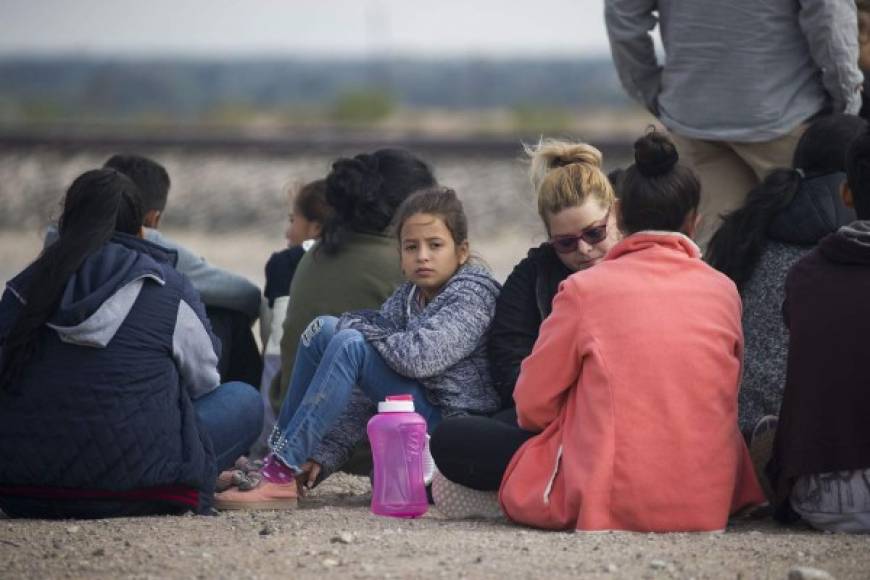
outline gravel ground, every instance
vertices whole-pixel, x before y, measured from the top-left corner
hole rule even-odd
[[[368,480],[340,474],[328,480],[292,512],[225,513],[215,517],[157,517],[91,521],[61,521],[53,522],[0,520],[0,578],[455,578],[673,578],[786,579],[794,567],[822,570],[837,578],[870,578],[870,536],[829,535],[802,529],[782,529],[769,520],[734,521],[725,534],[554,533],[526,529],[501,521],[446,521],[434,509],[418,520],[382,518],[369,514]]]

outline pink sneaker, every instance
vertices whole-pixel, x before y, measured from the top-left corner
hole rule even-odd
[[[215,507],[220,510],[278,510],[293,509],[297,507],[298,492],[295,481],[288,484],[278,484],[261,479],[255,487],[246,491],[236,488],[231,488],[225,491],[215,494]]]

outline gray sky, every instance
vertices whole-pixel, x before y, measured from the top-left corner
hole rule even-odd
[[[237,56],[260,55],[342,55],[361,56],[377,54],[467,55],[471,54],[516,56],[550,54],[573,55],[607,54],[608,47],[603,21],[603,0],[377,0],[0,0],[0,55],[19,53],[59,54]]]

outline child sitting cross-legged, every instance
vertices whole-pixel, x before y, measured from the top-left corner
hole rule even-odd
[[[443,418],[471,413],[482,414],[495,411],[500,403],[489,374],[484,346],[500,286],[484,267],[470,262],[466,218],[460,201],[451,189],[433,188],[414,193],[398,208],[396,221],[402,270],[407,280],[378,310],[346,313],[340,318],[320,316],[311,323],[301,337],[287,395],[270,441],[271,452],[266,458],[259,483],[251,490],[233,488],[216,495],[216,506],[222,509],[278,509],[295,507],[299,486],[309,487],[344,464],[356,444],[365,439],[366,422],[374,413],[374,404],[389,395],[412,394],[416,411],[426,419],[430,432]]]

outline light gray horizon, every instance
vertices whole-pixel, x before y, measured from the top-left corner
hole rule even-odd
[[[0,56],[35,55],[226,57],[272,56],[331,57],[404,56],[438,57],[469,56],[537,56],[554,55],[601,56],[609,53],[603,18],[603,0],[538,0],[533,3],[513,3],[496,0],[446,0],[436,3],[423,0],[245,0],[154,0],[147,2],[128,0],[4,0],[0,6]]]

